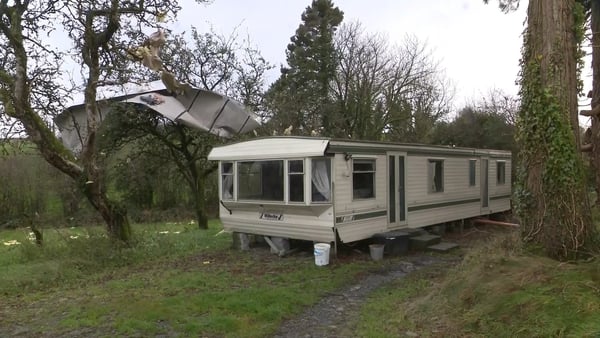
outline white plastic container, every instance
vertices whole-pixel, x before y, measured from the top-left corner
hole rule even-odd
[[[324,266],[329,264],[330,248],[330,244],[324,243],[316,243],[315,245],[314,243],[314,248],[315,264],[318,266]]]
[[[383,258],[385,244],[370,244],[369,247],[370,251],[370,255],[372,259],[372,260],[377,261],[384,259]]]

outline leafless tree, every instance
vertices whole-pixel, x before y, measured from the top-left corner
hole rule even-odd
[[[486,95],[471,105],[479,111],[502,116],[508,124],[513,126],[515,125],[520,107],[520,101],[518,97],[509,94],[500,89],[495,88],[490,90]]]
[[[453,93],[452,86],[444,75],[426,45],[414,37],[408,35],[402,44],[393,47],[383,35],[367,33],[359,22],[342,25],[335,37],[338,65],[336,75],[331,87],[331,92],[338,107],[336,111],[339,130],[334,131],[335,136],[377,140],[381,139],[424,142],[434,123],[444,117],[449,111]]]

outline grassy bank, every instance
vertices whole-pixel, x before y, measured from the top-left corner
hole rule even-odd
[[[130,247],[117,247],[105,238],[101,228],[77,228],[45,231],[45,246],[40,248],[29,242],[27,231],[17,230],[0,232],[0,244],[15,240],[22,244],[0,246],[0,291],[3,296],[0,305],[0,336],[154,336],[158,335],[256,337],[272,334],[282,320],[298,313],[307,305],[314,303],[325,293],[352,281],[354,276],[385,263],[374,263],[365,258],[338,264],[334,262],[328,267],[316,267],[311,252],[280,258],[265,249],[247,253],[230,250],[231,237],[227,234],[218,235],[220,228],[218,223],[212,222],[208,231],[197,230],[195,225],[173,224],[135,225],[137,242]]]
[[[596,259],[590,262],[574,264],[562,263],[525,252],[520,247],[514,235],[506,235],[484,244],[468,252],[463,262],[458,266],[445,271],[437,267],[425,269],[378,291],[363,308],[357,331],[359,336],[372,337],[389,337],[417,335],[421,337],[536,337],[570,336],[575,337],[600,337],[600,262]]]

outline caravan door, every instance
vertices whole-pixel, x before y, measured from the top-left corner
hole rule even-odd
[[[405,181],[406,183],[405,169],[406,153],[392,152],[388,152],[387,154],[388,194],[388,223],[390,228],[402,226],[406,224],[406,216],[407,212],[406,207],[406,196]]]
[[[481,158],[481,166],[480,170],[481,172],[480,176],[481,178],[480,184],[481,182],[481,213],[484,214],[489,211],[489,158]]]

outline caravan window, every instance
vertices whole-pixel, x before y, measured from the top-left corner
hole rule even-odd
[[[428,159],[428,176],[429,192],[433,193],[442,192],[444,191],[444,187],[443,176],[444,178],[443,167],[444,161],[440,160]]]
[[[282,160],[275,160],[271,161],[246,161],[237,163],[238,187],[238,199],[243,200],[283,201],[283,187],[284,177]]]
[[[476,160],[469,160],[469,186],[476,186]]]
[[[290,202],[304,202],[304,160],[288,160],[288,194],[289,194],[288,198]]]
[[[320,158],[318,159],[312,159],[311,180],[311,202],[331,202],[331,162],[329,158]]]
[[[221,173],[222,193],[221,198],[224,200],[233,200],[233,162],[221,162]]]
[[[505,184],[506,170],[506,162],[502,161],[498,161],[496,162],[497,166],[497,184],[500,185]]]
[[[353,159],[353,172],[352,177],[353,183],[353,199],[366,199],[375,197],[375,183],[376,161],[369,159]]]

